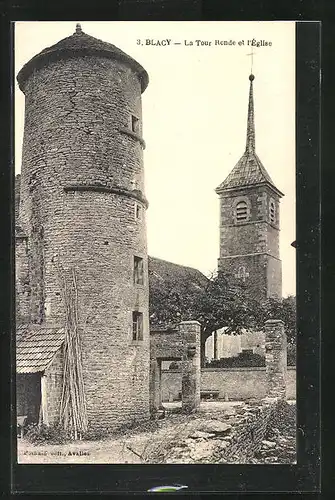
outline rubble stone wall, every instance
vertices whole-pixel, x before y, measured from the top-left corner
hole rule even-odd
[[[279,399],[267,399],[255,404],[245,404],[240,408],[238,413],[234,418],[234,422],[230,432],[217,449],[216,454],[216,460],[220,462],[229,463],[248,463],[260,449],[262,445],[270,419],[277,410]]]

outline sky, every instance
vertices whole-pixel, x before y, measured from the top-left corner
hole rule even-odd
[[[294,294],[296,285],[295,250],[291,245],[295,238],[295,22],[271,22],[205,22],[201,21],[187,22],[91,22],[78,20],[87,34],[114,44],[134,58],[146,69],[149,75],[149,84],[142,96],[143,118],[143,137],[146,143],[144,155],[146,196],[149,201],[147,216],[148,255],[196,268],[208,275],[216,270],[219,253],[219,198],[214,190],[228,175],[244,152],[245,146],[249,82],[248,78],[253,62],[256,141],[256,152],[278,189],[285,194],[281,201],[280,212],[281,224],[280,245],[283,273],[283,296]],[[76,22],[35,22],[15,22],[15,75],[28,60],[45,48],[72,34],[75,30]],[[15,172],[20,173],[24,115],[24,96],[15,83]],[[147,40],[158,41],[171,40],[169,45],[147,44]],[[247,41],[254,39],[257,45],[253,48],[254,56],[250,56],[251,48]]]

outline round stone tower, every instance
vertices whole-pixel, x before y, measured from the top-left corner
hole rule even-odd
[[[88,35],[77,25],[75,33],[36,55],[22,68],[17,77],[20,88],[25,95],[25,122],[21,178],[20,215],[22,227],[28,237],[31,293],[30,321],[49,327],[62,327],[65,322],[65,310],[62,295],[74,271],[76,278],[76,291],[78,299],[78,322],[81,339],[84,381],[88,418],[92,427],[114,427],[149,415],[149,358],[148,273],[146,233],[146,214],[147,203],[144,193],[144,181],[141,95],[148,83],[148,75],[140,64],[116,47]]]

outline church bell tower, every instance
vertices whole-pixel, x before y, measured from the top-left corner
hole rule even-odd
[[[279,251],[279,236],[280,226],[279,209],[280,199],[283,195],[274,184],[255,151],[255,135],[253,85],[254,75],[250,74],[249,79],[250,83],[247,126],[247,135],[245,152],[225,180],[217,187],[216,192],[220,197],[220,255],[218,261],[218,271],[242,281],[256,300],[264,300],[270,297],[282,297],[282,278],[281,263]]]

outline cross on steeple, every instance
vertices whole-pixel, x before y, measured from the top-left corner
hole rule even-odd
[[[255,54],[254,49],[254,48],[252,45],[251,52],[252,53],[247,54],[247,56],[251,56],[251,71],[250,71],[252,75],[253,67],[253,58]]]
[[[242,279],[243,282],[245,282],[246,278],[249,277],[249,272],[247,272],[244,266],[240,266],[237,273],[235,273],[235,277],[239,279]]]

